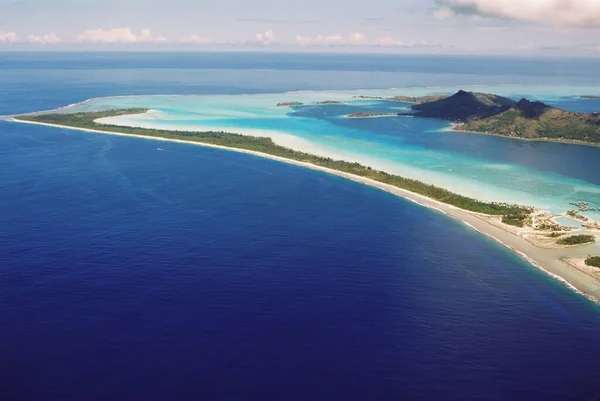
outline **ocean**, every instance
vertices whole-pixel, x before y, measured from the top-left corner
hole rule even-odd
[[[498,244],[457,221],[384,192],[326,174],[251,156],[187,145],[87,133],[0,121],[0,399],[5,400],[529,400],[596,400],[600,395],[600,308]],[[341,119],[351,107],[390,108],[375,101],[352,105],[348,97],[354,93],[412,93],[447,92],[463,85],[516,97],[527,95],[576,111],[600,111],[600,102],[578,98],[600,87],[600,60],[553,60],[441,56],[184,53],[0,53],[0,115],[53,109],[95,98],[103,98],[74,107],[90,108],[128,104],[157,108],[153,124],[206,126],[264,130],[324,152],[338,152],[417,174],[487,196],[510,195],[509,200],[531,200],[552,209],[561,207],[565,192],[593,197],[599,187],[600,147],[514,141],[496,137],[442,131],[444,123],[417,119]],[[287,97],[306,99],[343,98],[349,105],[280,109],[272,102]],[[544,190],[543,196],[533,196],[522,188]],[[203,95],[158,97],[150,95]]]

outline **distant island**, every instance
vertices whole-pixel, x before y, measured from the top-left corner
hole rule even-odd
[[[600,144],[600,113],[578,113],[567,111],[549,106],[541,102],[533,102],[523,98],[517,102],[511,99],[492,94],[468,92],[461,90],[452,96],[434,101],[425,101],[411,107],[412,116],[438,118],[457,123],[454,130],[498,135],[525,139],[564,140],[593,144]]]
[[[349,118],[362,118],[383,117],[396,117],[400,115],[398,113],[394,113],[372,112],[356,112],[348,115],[346,116]]]
[[[584,95],[579,97],[582,99],[600,99],[600,96],[592,95]]]
[[[300,106],[304,105],[302,102],[292,101],[288,102],[281,102],[276,105],[280,107],[289,106]]]
[[[426,103],[444,99],[449,97],[449,95],[429,95],[420,97],[400,96],[386,97],[370,96],[366,96],[361,95],[352,97],[355,99],[376,100],[389,101],[418,104]]]
[[[340,101],[331,100],[327,100],[325,101],[320,101],[316,103],[319,105],[329,105],[344,104],[344,102]]]

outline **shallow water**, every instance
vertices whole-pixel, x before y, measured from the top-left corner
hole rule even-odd
[[[364,119],[351,119],[343,117],[356,111],[400,112],[410,105],[404,103],[358,100],[351,97],[357,94],[367,96],[418,95],[438,93],[453,93],[458,87],[442,88],[412,88],[384,90],[299,92],[235,96],[155,96],[104,98],[69,107],[69,111],[132,107],[151,108],[152,112],[145,115],[115,117],[103,121],[111,124],[182,130],[219,130],[271,137],[277,144],[310,153],[352,161],[447,188],[458,193],[484,200],[524,204],[557,213],[570,209],[570,201],[586,200],[593,207],[600,207],[600,176],[594,173],[600,169],[600,148],[575,145],[521,141],[512,139],[449,131],[447,123],[432,119],[405,117],[388,117]],[[600,93],[600,87],[527,86],[475,86],[471,90],[496,93],[518,99],[525,94],[530,98],[555,103],[572,110],[581,110],[588,107],[589,100],[580,99],[577,94]],[[277,102],[301,101],[304,107],[277,107]],[[322,100],[344,101],[345,105],[317,105]],[[587,212],[589,218],[600,219],[600,212]]]
[[[562,216],[554,219],[557,223],[563,226],[568,227],[576,228],[580,228],[583,226],[581,222],[577,220],[567,217]]]

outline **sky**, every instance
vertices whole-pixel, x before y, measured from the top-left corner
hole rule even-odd
[[[488,54],[600,56],[600,0],[62,0],[0,0],[0,50],[237,50],[290,51],[422,53],[443,54]]]

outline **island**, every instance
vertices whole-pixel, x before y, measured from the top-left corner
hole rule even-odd
[[[398,113],[394,113],[372,112],[356,112],[348,115],[346,116],[349,118],[363,118],[384,117],[396,117],[400,115]]]
[[[397,102],[419,104],[431,102],[447,98],[450,95],[430,95],[418,97],[403,96],[401,95],[390,97],[365,96],[361,95],[352,97],[355,99],[376,100]]]
[[[293,106],[301,106],[305,105],[301,102],[294,101],[290,101],[288,102],[281,102],[277,104],[278,107]]]
[[[469,197],[414,179],[393,174],[354,162],[324,157],[291,149],[278,145],[270,138],[245,135],[221,131],[184,131],[144,128],[115,125],[111,117],[152,112],[147,109],[137,108],[88,112],[30,114],[11,117],[9,121],[50,126],[87,132],[142,138],[148,140],[192,144],[249,154],[317,170],[378,188],[453,218],[490,237],[523,256],[537,267],[562,278],[590,298],[600,303],[600,277],[592,276],[583,270],[589,247],[600,235],[600,227],[578,228],[576,235],[569,235],[573,228],[563,227],[551,221],[555,216],[528,206],[486,201]],[[169,150],[164,145],[156,150]]]
[[[600,268],[600,256],[589,256],[585,261],[586,265]]]
[[[577,245],[589,243],[594,243],[595,241],[595,236],[591,235],[573,235],[575,236],[571,236],[563,238],[557,241],[558,244],[563,245]]]
[[[589,144],[600,144],[600,113],[579,113],[567,111],[549,106],[541,102],[524,99],[517,101],[493,94],[467,92],[462,90],[447,98],[423,103],[411,107],[413,116],[443,119],[455,123],[454,130],[497,135],[525,139],[564,141],[570,141]]]
[[[340,101],[331,100],[327,100],[325,101],[320,101],[316,103],[319,105],[335,105],[344,104],[344,102]]]
[[[161,138],[203,143],[225,147],[249,150],[324,167],[368,178],[383,183],[392,185],[465,210],[497,216],[520,214],[528,214],[533,212],[533,208],[526,206],[492,202],[485,202],[454,193],[442,188],[411,179],[376,170],[358,163],[328,158],[297,151],[275,144],[271,138],[250,136],[220,131],[205,131],[199,132],[162,130],[156,129],[128,127],[101,123],[103,119],[124,115],[145,113],[150,110],[136,108],[101,111],[95,112],[59,113],[14,116],[12,120],[64,127],[69,127],[105,133],[117,133],[150,138]]]
[[[582,99],[600,99],[600,96],[592,95],[584,95],[579,97]]]

